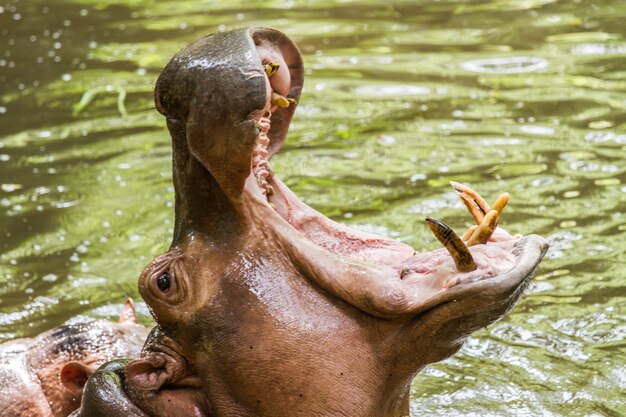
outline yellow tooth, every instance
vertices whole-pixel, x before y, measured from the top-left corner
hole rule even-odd
[[[481,223],[485,215],[490,209],[490,208],[486,201],[475,191],[469,187],[454,181],[450,181],[450,183],[455,190],[459,193],[459,196],[479,225]]]
[[[270,185],[268,185],[267,190],[267,195],[270,196],[274,194],[274,190],[272,186]]]
[[[272,92],[271,99],[271,103],[275,105],[280,108],[285,108],[289,106],[290,104],[289,100],[281,95],[275,92]]]
[[[472,234],[470,238],[466,241],[467,247],[472,246],[478,244],[485,244],[489,239],[495,230],[499,219],[499,213],[495,210],[490,210],[484,217],[482,221]]]
[[[267,76],[270,77],[274,75],[279,70],[280,66],[277,62],[271,62],[264,65],[264,69]]]
[[[466,193],[459,194],[459,197],[466,207],[478,225],[480,224],[484,217],[484,213],[482,209],[478,207],[474,199],[470,197]]]
[[[472,225],[474,226],[470,226],[462,236],[461,239],[465,242],[470,238],[473,233],[478,227],[478,225]]]
[[[430,217],[425,218],[426,223],[435,236],[443,245],[450,254],[459,272],[469,272],[475,270],[477,267],[468,248],[458,236],[454,232],[451,228],[440,221]]]
[[[501,216],[503,210],[506,206],[509,201],[510,197],[511,196],[507,193],[503,193],[493,204],[491,207],[491,210],[495,210],[497,211],[499,216]]]

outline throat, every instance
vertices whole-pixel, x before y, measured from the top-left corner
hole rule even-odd
[[[213,176],[198,160],[193,157],[183,158],[174,154],[174,176],[173,180],[175,191],[175,223],[172,246],[175,246],[193,234],[200,233],[215,241],[223,241],[240,234],[245,227],[245,220],[237,204],[229,199]]]

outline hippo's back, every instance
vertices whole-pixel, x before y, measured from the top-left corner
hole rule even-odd
[[[33,343],[32,339],[19,339],[0,345],[0,417],[45,417],[52,416],[51,410],[37,377],[27,366],[27,354]]]

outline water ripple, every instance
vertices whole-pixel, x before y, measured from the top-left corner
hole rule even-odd
[[[504,57],[502,58],[495,58],[474,60],[465,62],[461,64],[462,68],[470,72],[500,74],[513,74],[535,72],[545,69],[549,66],[548,61],[542,58],[536,57]]]

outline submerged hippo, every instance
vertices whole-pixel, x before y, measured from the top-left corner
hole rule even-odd
[[[534,235],[516,239],[498,229],[497,240],[490,236],[498,221],[489,206],[480,207],[478,196],[468,200],[478,221],[489,224],[469,250],[464,241],[435,219],[427,222],[454,256],[443,250],[419,254],[407,245],[382,236],[360,232],[330,220],[302,202],[273,172],[268,161],[282,147],[303,85],[303,66],[300,52],[289,38],[274,29],[255,28],[216,34],[200,39],[176,55],[162,72],[155,86],[156,108],[166,117],[173,144],[173,179],[175,187],[175,229],[171,249],[152,261],[139,278],[139,288],[157,323],[139,358],[127,363],[109,363],[91,378],[84,392],[84,407],[75,416],[256,416],[327,416],[376,417],[409,416],[409,387],[415,375],[428,364],[445,359],[457,351],[470,334],[504,316],[518,300],[547,248],[545,240]],[[456,187],[463,197],[468,191]]]
[[[118,324],[104,320],[92,320],[77,324],[69,324],[46,332],[34,338],[14,340],[0,345],[0,417],[65,417],[79,407],[83,389],[88,377],[102,364],[113,359],[138,356],[147,334],[147,329],[137,323],[136,316],[132,300],[128,299]]]

